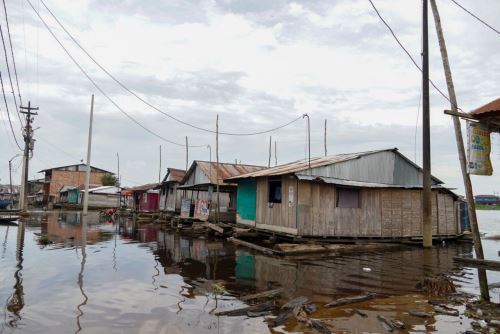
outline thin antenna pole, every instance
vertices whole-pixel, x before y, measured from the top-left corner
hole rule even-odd
[[[274,145],[275,147],[275,151],[274,149],[275,155],[275,166],[277,166],[277,141],[275,141],[275,145]]]
[[[327,119],[325,119],[324,124],[324,155],[327,156]]]
[[[216,187],[217,197],[216,218],[216,223],[219,223],[220,207],[219,186],[219,147],[218,138],[219,134],[218,130],[219,128],[218,124],[219,119],[219,115],[217,113],[216,124]]]
[[[185,139],[186,147],[186,165],[185,169],[187,173],[188,167],[189,156],[188,147],[188,138],[186,135]]]
[[[271,141],[272,143],[272,136],[270,136],[269,139],[269,147],[268,162],[268,169],[270,166],[271,162],[272,146]]]

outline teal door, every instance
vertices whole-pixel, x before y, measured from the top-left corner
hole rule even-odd
[[[256,193],[257,183],[255,179],[244,179],[238,182],[237,195],[237,212],[242,219],[246,220],[255,221],[256,213]]]

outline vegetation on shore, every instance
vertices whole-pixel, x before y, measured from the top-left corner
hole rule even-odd
[[[476,204],[476,206],[475,206],[477,210],[500,210],[500,206],[494,205],[480,204]]]

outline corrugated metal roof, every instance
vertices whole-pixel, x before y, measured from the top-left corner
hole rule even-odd
[[[228,185],[228,183],[224,183],[222,180],[246,174],[256,172],[267,168],[263,166],[250,165],[227,163],[219,163],[217,168],[217,162],[209,162],[205,161],[195,160],[184,177],[181,183],[184,183],[189,177],[193,172],[197,165],[202,172],[206,175],[209,180],[210,184],[217,184],[217,173],[219,177],[219,185]]]
[[[157,183],[150,183],[152,184],[147,184],[134,187],[130,188],[133,191],[146,191],[151,190],[155,188],[160,184]]]
[[[186,173],[186,171],[184,170],[172,168],[167,168],[167,173],[162,181],[162,183],[169,182],[181,182],[183,178]],[[168,178],[168,182],[167,180]]]
[[[86,166],[86,164],[80,163],[76,164],[68,165],[44,169],[45,170],[41,170],[37,173],[40,173],[51,170],[58,169],[75,166]],[[91,169],[92,168],[99,171],[111,174],[115,174],[114,173],[91,165]]]
[[[235,177],[228,177],[229,180],[234,179],[267,176],[282,175],[300,172],[312,168],[325,166],[341,162],[359,158],[365,155],[387,151],[393,151],[398,149],[393,148],[391,149],[378,150],[353,153],[341,154],[330,156],[314,158],[311,158],[310,165],[308,160],[301,160],[257,171]]]
[[[480,118],[495,116],[499,116],[500,114],[500,98],[499,98],[471,111],[470,114]]]

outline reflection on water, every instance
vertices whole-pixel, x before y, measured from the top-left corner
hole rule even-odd
[[[374,292],[392,298],[365,303],[366,312],[402,314],[403,309],[421,305],[420,309],[425,311],[424,296],[415,295],[415,284],[427,276],[445,272],[449,274],[465,289],[476,291],[474,271],[457,267],[452,260],[453,256],[473,251],[470,244],[453,244],[428,250],[413,248],[387,252],[382,251],[336,257],[324,256],[290,259],[271,257],[251,252],[228,243],[203,237],[192,237],[164,230],[151,224],[140,225],[129,219],[122,219],[116,222],[100,221],[96,213],[83,218],[79,213],[35,213],[17,226],[0,226],[0,237],[3,241],[0,262],[0,301],[4,301],[4,313],[0,333],[11,333],[17,328],[24,333],[46,332],[57,333],[78,332],[85,333],[159,333],[268,333],[268,329],[262,318],[230,317],[216,317],[213,312],[244,306],[237,296],[283,286],[282,303],[303,294],[320,305],[336,297],[368,292]],[[333,325],[345,329],[354,326],[355,320],[346,309],[326,310],[319,307],[317,317],[336,318]],[[424,324],[424,320],[407,320],[413,329],[430,331],[442,328],[437,318],[433,318]],[[302,331],[307,329],[291,322],[282,331]],[[221,296],[215,287],[222,285],[229,295]],[[48,244],[40,242],[44,237],[53,243]]]

